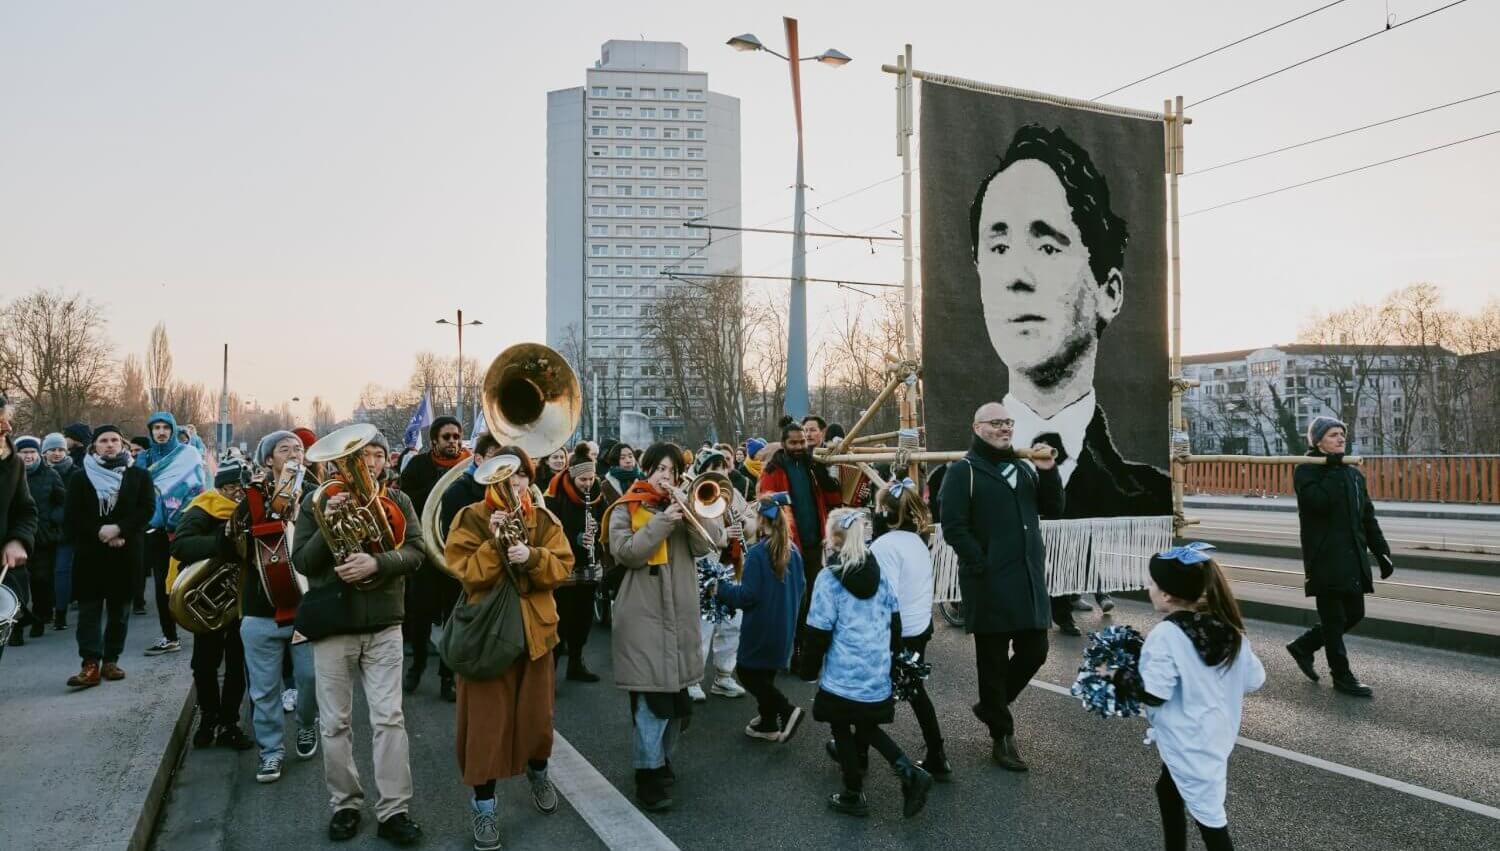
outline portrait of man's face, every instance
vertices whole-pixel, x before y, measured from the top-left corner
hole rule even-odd
[[[1074,219],[1063,184],[1050,166],[1039,160],[1021,159],[996,174],[985,189],[980,206],[975,262],[980,282],[980,295],[986,328],[996,352],[1012,371],[1021,371],[1042,387],[1055,384],[1067,377],[1080,357],[1096,347],[1099,329],[1119,313],[1123,300],[1123,277],[1119,269],[1111,269],[1104,282],[1097,281],[1090,265],[1090,252]]]

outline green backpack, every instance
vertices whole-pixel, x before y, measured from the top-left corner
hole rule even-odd
[[[461,595],[447,620],[443,634],[438,644],[438,652],[447,666],[465,679],[477,681],[497,679],[519,658],[526,653],[526,642],[519,596],[514,583],[507,578],[480,601],[471,604]]]

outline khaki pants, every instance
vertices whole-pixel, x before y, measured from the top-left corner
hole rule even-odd
[[[372,634],[334,636],[313,642],[325,779],[333,810],[361,808],[364,796],[353,754],[352,720],[354,677],[358,675],[367,700],[373,735],[373,756],[376,786],[380,794],[374,813],[382,823],[395,814],[408,811],[413,792],[408,739],[404,724],[401,686],[403,657],[401,625],[394,625]]]

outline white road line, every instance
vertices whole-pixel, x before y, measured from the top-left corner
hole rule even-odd
[[[1500,821],[1500,808],[1487,805],[1356,768],[1240,736],[1236,743],[1247,748],[1396,791],[1494,819]],[[1034,680],[1029,685],[1051,692],[1072,698],[1070,690],[1050,682]]]
[[[608,848],[626,851],[677,851],[678,847],[587,761],[561,734],[555,732],[549,773],[555,786]]]

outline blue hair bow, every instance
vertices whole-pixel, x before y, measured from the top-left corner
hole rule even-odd
[[[889,486],[889,490],[892,496],[899,499],[906,490],[911,489],[915,490],[917,486],[912,479],[908,477],[897,481],[892,481]]]
[[[777,492],[760,498],[759,514],[763,517],[773,520],[777,517],[782,507],[790,505],[790,498],[788,492]]]
[[[860,518],[862,512],[858,511],[853,511],[838,520],[840,528],[846,531],[850,529],[856,520]]]
[[[1158,553],[1156,557],[1166,560],[1174,560],[1186,565],[1191,565],[1209,561],[1212,557],[1209,551],[1217,550],[1214,545],[1204,542],[1195,541]]]

